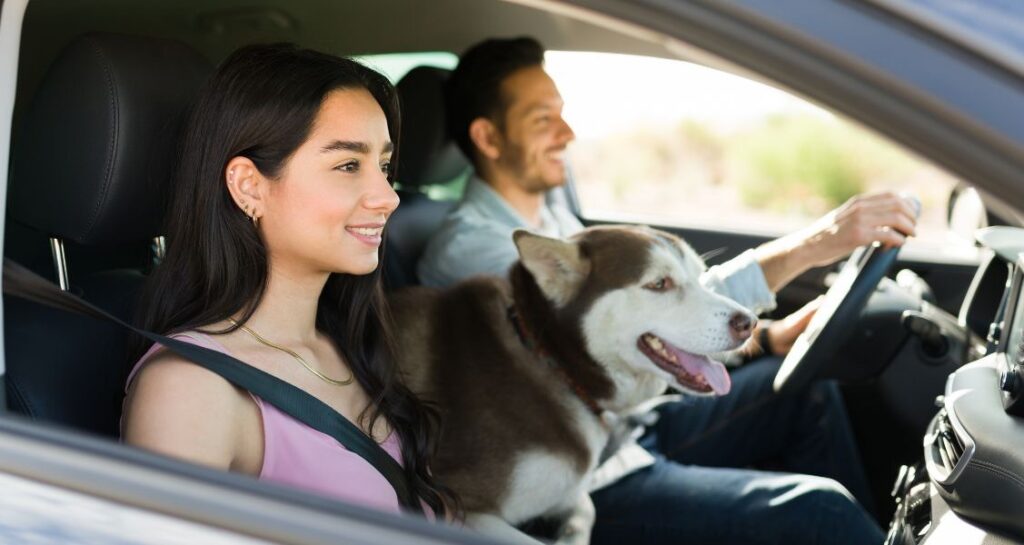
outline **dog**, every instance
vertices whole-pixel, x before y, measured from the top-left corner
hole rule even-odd
[[[587,483],[620,418],[670,387],[687,396],[724,395],[731,385],[726,368],[711,356],[738,348],[749,338],[757,317],[736,302],[703,288],[697,280],[706,268],[695,250],[670,233],[643,227],[591,227],[564,241],[518,230],[512,235],[521,259],[510,268],[508,279],[478,276],[444,290],[417,287],[397,291],[388,298],[397,330],[404,333],[397,363],[409,387],[423,399],[438,406],[442,416],[442,430],[432,471],[461,497],[469,526],[521,541],[525,536],[512,528],[537,517],[564,519],[558,541],[587,543],[593,518]]]

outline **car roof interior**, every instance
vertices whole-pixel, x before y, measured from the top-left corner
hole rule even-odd
[[[57,0],[34,0],[29,3],[23,27],[16,110],[20,108],[61,48],[84,32],[105,31],[174,39],[187,43],[215,64],[242,44],[286,41],[336,54],[353,55],[404,52],[445,51],[458,54],[472,44],[485,38],[508,35],[510,29],[525,29],[552,50],[588,50],[670,57],[679,56],[651,34],[617,24],[610,26],[579,18],[580,13],[553,12],[506,1],[489,0],[469,2],[459,0],[346,2],[323,0],[291,0],[287,2],[266,2],[186,0],[170,2],[126,2],[118,0],[87,0],[70,3]]]

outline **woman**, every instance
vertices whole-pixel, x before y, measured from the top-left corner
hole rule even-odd
[[[206,84],[187,122],[168,218],[168,255],[151,277],[142,300],[140,325],[148,330],[173,332],[177,338],[226,353],[310,393],[351,421],[401,463],[413,492],[437,514],[447,513],[455,501],[449,491],[434,481],[428,470],[437,418],[400,383],[392,357],[379,269],[384,224],[399,202],[391,186],[399,122],[394,87],[381,75],[352,61],[286,45],[244,47],[230,56]],[[154,345],[140,358],[129,379],[122,433],[128,443],[201,464],[244,473],[395,512],[400,510],[394,489],[373,467],[331,438],[287,416],[269,404],[179,356]]]

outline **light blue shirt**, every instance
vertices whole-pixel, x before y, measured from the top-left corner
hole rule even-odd
[[[570,210],[552,199],[548,199],[540,211],[541,227],[533,227],[487,184],[474,175],[468,182],[462,200],[448,215],[437,232],[432,236],[417,267],[417,272],[421,282],[426,286],[443,287],[473,276],[482,275],[505,276],[511,266],[520,257],[510,235],[516,228],[525,228],[546,236],[565,238],[579,232],[584,227]],[[759,314],[775,308],[775,299],[752,252],[748,250],[730,261],[710,268],[701,278],[701,283],[711,290],[731,298]]]
[[[444,287],[473,276],[482,275],[496,275],[504,277],[519,256],[511,237],[512,232],[518,228],[526,228],[545,236],[565,238],[583,229],[578,219],[564,206],[544,205],[540,212],[541,228],[533,227],[496,192],[478,177],[472,176],[468,181],[462,200],[447,216],[438,230],[431,238],[418,264],[417,272],[422,285]]]
[[[564,238],[583,230],[583,226],[567,207],[549,198],[540,211],[541,228],[533,228],[496,192],[478,177],[474,176],[469,179],[462,201],[449,214],[429,242],[416,270],[423,285],[443,287],[473,276],[486,274],[504,276],[519,256],[511,235],[516,228],[526,228],[543,235]],[[730,261],[710,268],[700,278],[705,287],[730,298],[758,313],[775,309],[775,298],[752,251],[748,250]],[[634,436],[596,470],[589,487],[591,491],[601,488],[636,470],[654,463],[654,457],[637,443]]]

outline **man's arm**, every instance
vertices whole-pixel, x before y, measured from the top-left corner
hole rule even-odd
[[[773,309],[775,305],[773,294],[793,279],[812,267],[828,265],[847,255],[858,247],[878,241],[888,246],[899,246],[916,233],[917,204],[892,192],[885,192],[854,197],[805,229],[769,242],[719,266],[713,267],[702,278],[702,282],[708,287],[732,298],[759,313]],[[785,319],[770,323],[762,322],[759,327],[768,327],[768,352],[780,355],[786,354],[795,339],[803,330],[816,309],[819,301],[814,301]]]
[[[755,249],[755,257],[760,265],[769,288],[774,292],[810,268],[830,264],[849,254],[858,247],[878,241],[887,246],[901,246],[908,236],[915,236],[917,210],[914,202],[893,192],[884,192],[853,197],[844,204],[805,229],[769,242]]]

